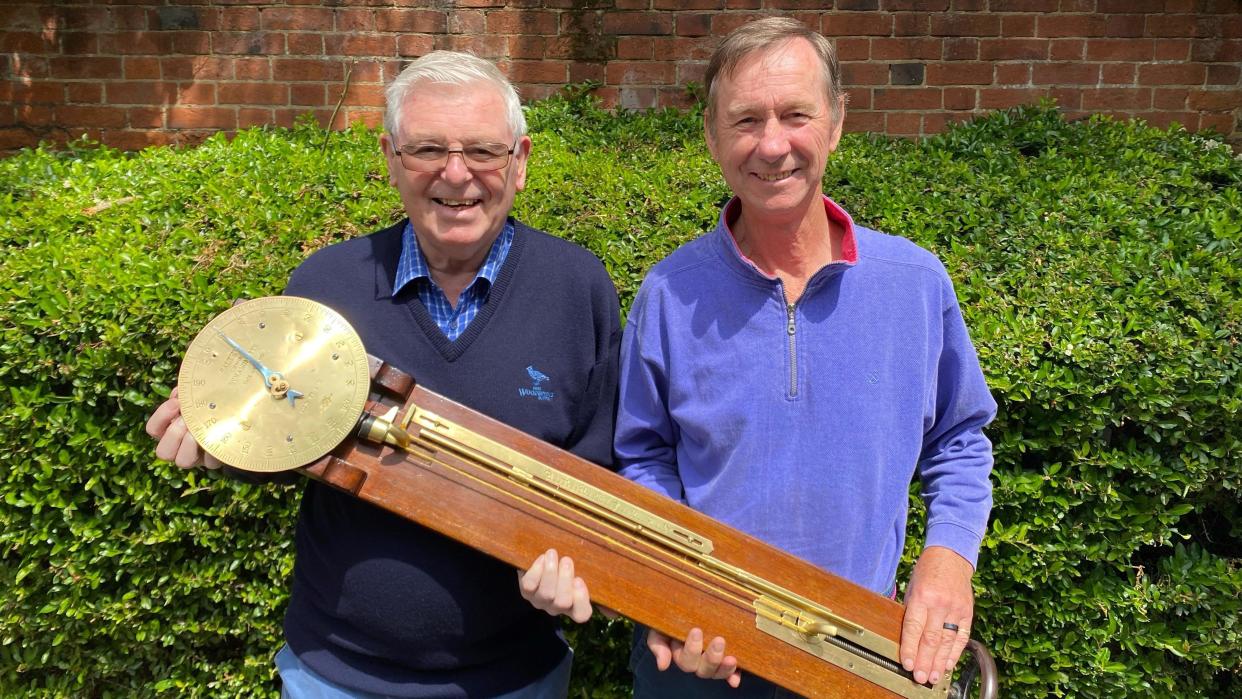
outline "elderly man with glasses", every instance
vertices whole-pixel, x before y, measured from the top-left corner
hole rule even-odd
[[[525,226],[509,216],[516,192],[524,188],[531,143],[515,90],[492,64],[468,54],[436,51],[413,62],[388,86],[385,130],[379,142],[408,219],[374,234],[333,245],[312,255],[293,274],[285,293],[319,300],[341,313],[359,332],[369,352],[413,375],[423,386],[600,464],[610,464],[620,335],[618,296],[601,262],[584,249]],[[592,613],[585,585],[574,574],[572,561],[550,550],[518,577],[501,563],[432,532],[309,480],[301,504],[292,592],[285,620],[286,645],[276,657],[286,697],[565,697],[571,654],[557,632],[556,613],[584,622]],[[180,418],[176,394],[153,414],[147,430],[159,440],[156,455],[184,467],[220,465],[203,454]]]

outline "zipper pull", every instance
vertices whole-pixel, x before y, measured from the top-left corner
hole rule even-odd
[[[795,327],[795,304],[787,304],[787,314],[788,320],[787,331],[790,336],[795,335],[796,328]]]

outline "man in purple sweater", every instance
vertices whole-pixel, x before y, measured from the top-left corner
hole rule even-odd
[[[341,242],[316,252],[293,273],[285,292],[323,302],[343,315],[359,333],[368,351],[416,377],[421,385],[597,463],[610,464],[620,326],[616,292],[601,262],[582,248],[527,227],[509,216],[517,190],[523,189],[531,143],[515,89],[492,64],[468,54],[437,50],[412,62],[387,88],[387,109],[380,147],[408,218],[375,233]],[[551,615],[565,613],[581,623],[592,614],[586,591],[569,558],[547,551],[519,579],[512,568],[447,538],[316,482],[306,481],[299,516],[292,587],[284,628],[286,642],[275,659],[287,699],[466,698],[541,699],[566,695],[572,657]],[[185,427],[176,393],[151,416],[146,430],[159,441],[156,456],[185,467],[221,465],[205,455]],[[540,392],[528,390],[537,371]]]
[[[928,512],[925,545],[906,590],[900,659],[917,681],[935,682],[955,665],[968,639],[973,611],[971,580],[991,504],[991,447],[981,430],[996,413],[947,275],[937,258],[908,241],[856,225],[821,189],[827,159],[839,142],[845,105],[835,54],[828,40],[791,19],[769,18],[745,25],[727,37],[708,64],[706,142],[735,196],[725,205],[715,230],[681,248],[653,268],[634,301],[622,343],[621,389],[615,447],[624,475],[878,593],[895,595],[895,577],[905,538],[909,482],[918,474]],[[756,677],[735,691],[710,677],[738,686],[737,666],[720,637],[706,642],[697,628],[682,643],[652,631],[634,644],[635,697],[774,697],[785,693]],[[674,664],[690,674],[658,672]]]

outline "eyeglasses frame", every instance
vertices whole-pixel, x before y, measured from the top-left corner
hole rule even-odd
[[[404,156],[413,155],[404,151],[393,142],[394,154],[398,159],[404,169],[411,172],[428,173],[440,172],[446,168],[453,154],[458,154],[461,158],[464,166],[472,172],[493,172],[502,170],[509,165],[520,141],[522,136],[518,136],[511,147],[505,151],[506,155],[503,162],[498,167],[483,169],[472,166],[469,160],[465,155],[463,147],[447,149],[443,162],[437,167],[425,170],[408,167]],[[427,161],[419,161],[415,158],[415,162],[429,162]]]

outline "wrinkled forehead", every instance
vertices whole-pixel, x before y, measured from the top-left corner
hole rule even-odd
[[[723,77],[736,79],[739,74],[757,73],[761,75],[781,68],[789,62],[804,70],[811,70],[815,68],[815,56],[813,48],[808,42],[799,38],[791,38],[767,46],[759,47],[739,56],[727,69],[722,71]]]
[[[714,111],[724,114],[787,102],[817,104],[826,104],[827,92],[821,62],[809,43],[797,38],[782,43],[752,51],[742,56],[727,70],[722,70],[714,85]]]
[[[401,106],[398,136],[405,140],[418,140],[509,143],[515,138],[507,119],[505,100],[499,88],[488,81],[481,80],[460,84],[423,80],[412,84]]]

